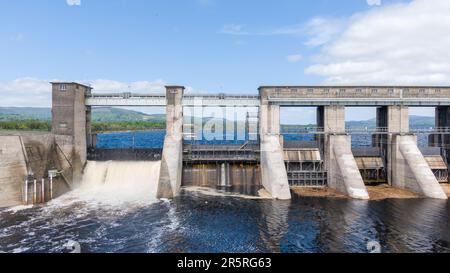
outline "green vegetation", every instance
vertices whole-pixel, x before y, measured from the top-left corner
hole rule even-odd
[[[91,127],[93,132],[120,131],[146,130],[161,129],[165,128],[165,114],[150,115],[140,112],[126,109],[106,107],[101,108],[94,108],[92,112],[92,122]],[[0,130],[29,131],[51,131],[51,108],[10,107],[0,107]]]
[[[165,122],[158,122],[136,121],[131,121],[127,122],[123,121],[124,122],[93,122],[91,126],[92,132],[96,133],[100,132],[115,131],[129,131],[144,130],[165,129]]]
[[[139,122],[133,121],[131,122],[93,122],[91,126],[93,132],[118,131],[148,130],[157,129],[165,129],[165,122],[149,122],[141,121]],[[0,130],[6,130],[29,131],[51,131],[51,121],[39,120],[28,119],[26,120],[0,121]]]
[[[24,130],[28,131],[32,130],[43,131],[50,131],[51,129],[51,122],[46,120],[26,119],[24,120],[20,120],[4,121],[0,120],[0,129],[5,130]]]

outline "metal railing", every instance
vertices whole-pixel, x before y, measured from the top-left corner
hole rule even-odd
[[[162,93],[158,94],[133,93],[133,92],[123,92],[119,93],[95,93],[87,94],[85,98],[118,98],[122,99],[141,98],[154,98],[165,99],[166,95]],[[191,94],[187,95],[183,95],[183,99],[215,99],[219,100],[228,99],[243,99],[258,100],[261,98],[257,95],[251,95],[247,94],[239,95],[215,94]]]
[[[186,145],[183,149],[183,157],[185,161],[258,161],[260,152],[259,150],[259,146],[255,145],[249,145],[245,146],[241,145]]]
[[[345,131],[334,131],[336,132],[331,131],[325,132],[325,129],[322,127],[305,127],[307,128],[291,129],[283,129],[280,133],[284,135],[297,134],[329,134],[336,133],[359,134],[393,134],[399,132],[390,132],[388,128],[386,127],[368,128],[370,127],[360,128],[346,128]],[[403,133],[420,134],[450,134],[450,127],[438,127],[436,128],[422,128],[412,129]]]

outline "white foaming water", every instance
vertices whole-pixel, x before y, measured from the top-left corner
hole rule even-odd
[[[110,229],[120,229],[120,220],[125,216],[132,213],[138,209],[143,208],[158,202],[156,195],[159,177],[160,161],[133,162],[115,161],[102,162],[90,161],[86,165],[81,186],[41,206],[36,206],[32,217],[15,225],[0,229],[0,241],[13,235],[16,229],[21,229],[22,234],[28,235],[17,245],[33,245],[39,250],[39,243],[36,243],[35,230],[37,226],[41,229],[46,228],[51,231],[68,230],[63,235],[56,233],[50,233],[45,235],[39,239],[56,242],[54,251],[60,251],[67,240],[74,240],[84,245],[88,245],[99,240],[105,241],[110,245],[117,245],[117,249],[121,249],[122,245],[117,243],[118,238],[106,238]],[[100,223],[93,231],[92,237],[80,239],[72,230],[87,229]],[[33,206],[19,206],[6,212],[14,214],[33,208]],[[22,247],[11,250],[13,252],[26,252],[30,249]],[[148,237],[155,237],[159,238],[159,234]],[[174,224],[176,219],[169,221]]]
[[[105,162],[89,161],[85,168],[82,182],[80,187],[73,192],[72,197],[75,193],[79,199],[87,201],[95,201],[107,205],[120,205],[124,203],[148,203],[156,200],[157,183],[159,179],[160,161],[155,162],[151,161],[140,162],[136,161],[109,161]]]

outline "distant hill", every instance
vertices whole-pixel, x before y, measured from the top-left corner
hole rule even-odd
[[[410,119],[410,125],[412,128],[419,129],[423,129],[434,128],[435,126],[435,119],[434,117],[420,116],[411,116]]]
[[[106,107],[104,108],[94,108],[92,115],[93,121],[102,122],[133,122],[140,121],[165,122],[165,114],[148,114],[137,111],[111,107]],[[14,107],[0,107],[0,121],[10,121],[27,119],[51,120],[51,108]],[[418,116],[410,116],[410,127],[417,129],[435,127],[435,121],[434,117]],[[349,121],[345,123],[348,128],[375,128],[376,124],[375,119],[368,119],[370,120],[358,121]],[[297,127],[296,125],[283,125],[283,127],[291,129]],[[205,118],[207,121],[209,118]]]
[[[92,118],[94,121],[105,122],[110,122],[112,121],[116,122],[121,121],[119,122],[130,121],[144,121],[165,122],[165,114],[147,114],[137,111],[118,108],[94,108],[92,114]]]
[[[51,118],[51,108],[24,107],[0,107],[0,120],[7,121],[17,120],[24,119],[29,119],[50,120]]]
[[[94,108],[93,110],[92,117],[93,121],[104,122],[115,122],[136,121],[140,121],[165,122],[165,114],[153,114],[151,115],[136,111],[118,108],[108,107],[106,108]],[[21,107],[0,107],[0,121],[10,121],[28,119],[51,120],[51,108],[43,108]]]
[[[411,117],[410,115],[410,127],[416,129],[423,129],[434,128],[435,126],[435,119],[434,117],[422,116],[416,116],[412,115]],[[346,127],[351,129],[352,128],[365,128],[372,129],[376,127],[376,119],[374,118],[372,119],[361,121],[350,121],[346,122]]]

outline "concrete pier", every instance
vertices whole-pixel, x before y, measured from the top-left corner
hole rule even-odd
[[[184,91],[184,87],[178,86],[166,86],[166,93],[167,102],[166,111],[166,134],[164,142],[163,150],[157,194],[157,198],[172,198],[179,194],[181,186],[183,162],[183,111],[182,100]]]
[[[290,199],[291,197],[290,189],[286,170],[284,162],[284,158],[281,145],[280,144],[278,135],[271,135],[267,134],[261,136],[261,168],[262,184],[264,187],[272,196],[274,198],[282,200]]]
[[[418,148],[416,136],[408,134],[409,130],[409,114],[408,107],[404,106],[385,106],[377,109],[377,126],[387,132],[378,138],[378,144],[381,148],[385,157],[388,182],[391,186],[411,191],[430,198],[447,199],[445,194],[429,166]]]
[[[381,148],[382,154],[383,154],[387,172],[387,179],[389,184],[393,185],[396,178],[393,172],[395,165],[395,158],[392,158],[392,149],[396,149],[393,146],[394,141],[393,140],[394,136],[404,134],[409,132],[409,111],[408,107],[400,106],[384,106],[377,108],[376,117],[376,124],[380,131],[384,131],[383,134],[375,135],[373,139],[375,140],[374,145]]]
[[[74,185],[80,184],[82,172],[87,160],[87,144],[89,140],[91,128],[91,107],[86,105],[86,97],[90,95],[92,88],[82,84],[71,82],[52,82],[52,133],[57,136],[70,136],[72,139],[72,146],[71,163],[73,170],[71,179]]]
[[[326,156],[326,162],[328,173],[328,185],[329,187],[347,195],[352,198],[359,199],[368,199],[370,198],[351,150],[351,136],[345,135],[329,135],[328,140]]]
[[[327,179],[329,187],[356,199],[370,199],[351,149],[351,136],[345,134],[345,106],[322,106],[318,107],[317,116],[318,127],[323,129],[325,135],[320,136],[319,141],[319,147],[322,147],[324,154],[325,164],[327,171]]]
[[[59,196],[69,190],[72,180],[71,154],[73,149],[71,137],[65,136],[56,136],[52,134],[35,134],[23,133],[25,134],[8,135],[0,136],[0,208],[24,204],[26,193],[31,203],[34,188],[25,188],[24,183],[27,177],[31,182],[35,179],[40,182],[44,179],[48,180],[48,170],[56,170],[60,171],[60,175],[54,178],[53,189],[53,197]]]
[[[271,194],[273,198],[284,200],[292,198],[291,196],[286,169],[284,162],[282,139],[280,135],[280,110],[278,105],[272,105],[268,103],[268,98],[270,94],[270,91],[264,89],[260,89],[261,102],[260,111],[260,120],[261,172],[262,184],[267,191]]]
[[[392,141],[391,159],[393,163],[391,173],[393,178],[391,186],[408,190],[430,198],[441,199],[447,199],[447,196],[440,185],[425,159],[417,146],[417,140],[416,136],[410,135],[394,135]]]

